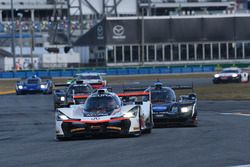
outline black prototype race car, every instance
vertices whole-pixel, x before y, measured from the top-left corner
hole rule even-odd
[[[162,83],[158,82],[156,82],[154,87],[149,87],[151,88],[146,89],[146,91],[151,92],[151,100],[153,112],[153,119],[156,126],[159,125],[176,125],[193,126],[197,126],[197,110],[196,105],[197,101],[197,97],[195,93],[191,93],[187,95],[181,95],[179,101],[177,101],[176,94],[174,90],[183,89],[192,89],[192,87],[185,86],[165,87],[162,86]]]
[[[181,95],[179,100],[177,100],[175,90],[192,89],[193,89],[193,86],[181,86],[165,87],[161,82],[157,81],[154,85],[154,86],[149,87],[143,91],[150,92],[151,96],[151,100],[153,113],[153,118],[154,124],[157,128],[157,126],[162,126],[166,125],[167,126],[172,125],[177,126],[175,125],[190,126],[197,126],[197,107],[196,109],[197,102],[197,98],[196,94],[192,92],[186,95]],[[138,90],[138,91],[143,89],[132,88],[131,88],[124,90],[127,91]]]
[[[82,95],[88,95],[94,92],[94,89],[90,86],[92,85],[85,83],[81,82],[78,82],[71,84],[63,89],[58,89],[54,91],[54,109],[64,107],[68,107],[73,104],[83,104],[85,100],[86,99],[74,99],[73,96]]]

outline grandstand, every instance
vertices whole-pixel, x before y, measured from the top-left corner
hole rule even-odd
[[[16,49],[16,56],[29,56],[30,52],[28,51],[33,44],[35,48],[33,53],[35,57],[40,57],[48,51],[43,48],[58,45],[72,45],[76,40],[94,27],[105,18],[114,17],[138,17],[144,15],[145,17],[174,16],[172,17],[185,16],[216,15],[230,15],[240,13],[248,13],[248,0],[158,0],[14,0],[15,33],[15,46],[19,47],[24,49]],[[124,51],[125,45],[114,45],[94,46],[84,45],[82,49],[78,47],[74,49],[81,52],[81,61],[78,66],[81,64],[98,65],[115,65],[118,63],[124,63],[121,58],[115,58],[109,55],[114,55],[114,52],[120,53],[124,52],[128,53],[134,51]],[[11,43],[11,35],[12,29],[10,1],[4,0],[0,0],[0,40],[1,48],[7,51],[10,51],[9,47]],[[183,50],[193,50],[194,46],[190,49],[186,47],[191,43],[174,43],[176,44],[167,43],[168,48],[178,48],[168,52],[179,52]],[[209,53],[204,53],[204,55],[210,54],[212,44],[217,48],[217,44],[208,42],[197,46],[202,53],[209,51]],[[145,54],[160,52],[150,49],[158,46],[151,45],[146,45]],[[227,53],[231,53],[230,48],[234,45],[232,41],[225,41],[229,46],[225,45],[225,48],[229,48]],[[180,60],[173,55],[173,59],[168,60],[174,62]],[[179,58],[182,53],[177,53]],[[116,61],[108,62],[115,59],[120,61]],[[237,46],[243,46],[243,44],[237,44]],[[136,46],[128,45],[132,48]],[[125,63],[130,64],[130,60]],[[228,55],[226,57],[235,57]],[[137,57],[138,62],[141,59]],[[111,57],[108,61],[107,57]],[[249,44],[244,44],[244,47]],[[239,51],[245,53],[245,51]]]

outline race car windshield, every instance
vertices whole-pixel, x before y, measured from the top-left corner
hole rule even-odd
[[[172,91],[168,90],[163,90],[165,91],[159,90],[152,90],[151,93],[151,102],[154,103],[163,103],[170,102],[175,100],[175,96]]]
[[[91,75],[89,76],[78,76],[77,78],[80,80],[85,80],[92,79],[96,79],[94,80],[100,79],[100,76],[96,75],[92,75],[94,76]]]
[[[84,110],[88,112],[102,112],[107,113],[111,112],[119,106],[117,101],[111,96],[98,96],[94,97],[90,97],[86,102],[85,105]]]
[[[74,90],[74,94],[89,93],[91,92],[91,88],[87,86],[75,86],[70,88],[69,89],[69,94],[71,94],[72,96],[73,92]]]
[[[222,73],[238,73],[240,71],[236,70],[223,70]]]
[[[39,82],[39,80],[37,79],[28,79],[27,82],[27,84],[38,84]]]

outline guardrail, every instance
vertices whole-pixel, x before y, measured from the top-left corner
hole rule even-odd
[[[134,67],[128,68],[94,68],[88,69],[90,68],[80,69],[74,69],[54,70],[43,70],[23,71],[16,71],[0,72],[0,78],[22,78],[34,75],[36,75],[40,77],[71,77],[75,74],[77,73],[94,72],[101,73],[105,73],[108,75],[130,75],[151,74],[172,74],[183,73],[204,72],[214,72],[215,70],[215,66],[192,66],[190,67],[144,67],[132,68]]]

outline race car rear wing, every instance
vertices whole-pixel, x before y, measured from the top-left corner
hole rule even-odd
[[[122,92],[141,92],[146,90],[146,88],[127,88],[122,90],[124,91]]]
[[[119,93],[117,94],[121,99],[122,100],[124,105],[130,104],[131,102],[138,105],[142,105],[143,103],[143,101],[149,101],[150,98],[151,100],[151,93],[149,92],[143,92],[139,91],[141,92],[135,92]]]
[[[191,89],[193,90],[194,86],[193,88],[193,84],[190,86],[180,85],[168,86],[174,90],[178,90]],[[123,89],[123,92],[128,92],[141,91],[145,91],[149,88],[153,88],[155,86],[150,86],[152,87],[144,88],[129,88]]]
[[[77,105],[80,104],[84,104],[89,95],[73,95],[73,103]]]
[[[50,76],[42,76],[38,78],[41,78],[39,79],[46,80],[51,80],[53,78]],[[23,80],[28,78],[30,77],[22,77],[19,79]]]
[[[73,83],[55,83],[55,85],[54,83],[55,87],[67,87]],[[86,83],[85,82],[80,80],[76,80],[74,84],[80,84],[78,85],[83,84],[88,84]]]
[[[66,87],[70,85],[71,84],[63,83],[55,83],[54,86],[57,87]]]
[[[193,86],[194,85],[190,86],[176,85],[175,86],[171,86],[172,89],[175,90],[179,90],[188,89],[192,89],[193,91]]]
[[[89,95],[75,95],[74,94],[73,99],[87,99]]]
[[[51,80],[53,78],[50,76],[41,76],[40,78],[43,80]]]
[[[124,103],[135,102],[135,104],[141,104],[143,100],[144,101],[148,101],[150,98],[150,92],[131,92],[127,93],[118,93],[117,96],[119,96],[122,100]],[[74,101],[76,101],[82,99],[87,99],[89,95],[74,95],[73,97]],[[144,100],[141,99],[144,98]],[[143,97],[148,97],[146,98]],[[132,100],[131,98],[132,96]]]
[[[148,92],[130,92],[128,93],[118,93],[117,95],[120,97],[131,97],[138,96],[136,97],[141,96],[148,96],[151,94]]]
[[[131,92],[129,93],[118,93],[117,96],[122,97],[135,97],[138,96],[136,97],[141,96],[148,96],[151,94],[148,92]],[[88,98],[89,95],[74,95],[73,98],[76,99],[84,99]]]

